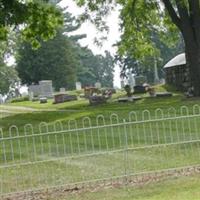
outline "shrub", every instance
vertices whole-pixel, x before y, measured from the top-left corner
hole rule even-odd
[[[23,97],[14,98],[9,102],[13,103],[27,101],[29,101],[29,96],[25,96]]]

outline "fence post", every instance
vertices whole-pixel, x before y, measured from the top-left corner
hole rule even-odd
[[[128,139],[127,132],[126,121],[124,118],[123,122],[124,126],[124,169],[125,183],[126,185],[128,182]]]

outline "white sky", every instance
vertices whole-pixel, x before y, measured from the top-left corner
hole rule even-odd
[[[81,34],[87,34],[87,38],[81,40],[80,43],[81,45],[86,46],[86,45],[92,50],[94,54],[103,54],[105,50],[108,50],[113,56],[116,51],[116,48],[111,45],[115,44],[118,41],[120,37],[119,26],[119,16],[118,18],[119,13],[116,11],[112,13],[107,17],[107,24],[110,28],[109,32],[107,36],[107,41],[103,41],[103,45],[101,48],[95,45],[94,42],[94,38],[99,35],[100,35],[96,29],[94,25],[88,22],[84,23],[81,27],[76,33]],[[77,16],[83,12],[83,8],[81,8],[77,7],[73,0],[63,0],[60,4],[61,6],[68,7],[67,10],[75,16]],[[120,70],[118,66],[115,67],[114,80],[114,86],[120,87]]]

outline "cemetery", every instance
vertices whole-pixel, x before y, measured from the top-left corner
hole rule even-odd
[[[176,137],[181,129],[181,124],[185,122],[184,129],[186,135],[191,130],[192,135],[187,139],[196,140],[196,136],[195,128],[199,120],[198,113],[199,108],[195,100],[189,101],[182,96],[177,94],[171,97],[159,98],[151,98],[148,94],[144,94],[143,98],[134,102],[118,103],[116,100],[122,95],[126,95],[126,91],[117,91],[117,93],[112,95],[112,100],[100,105],[90,106],[87,98],[74,101],[66,102],[59,104],[52,104],[53,99],[48,99],[47,104],[42,104],[30,101],[13,103],[5,105],[4,109],[10,105],[14,109],[24,108],[24,110],[17,114],[11,113],[2,119],[3,131],[3,139],[0,144],[4,144],[6,149],[10,147],[8,138],[10,133],[13,138],[19,130],[20,138],[12,141],[13,149],[16,153],[13,162],[6,152],[6,163],[17,162],[20,158],[19,150],[24,151],[28,148],[28,154],[24,153],[22,162],[26,163],[30,158],[29,169],[35,170],[36,165],[40,172],[36,176],[30,177],[26,167],[20,166],[20,172],[22,177],[22,181],[27,181],[28,176],[34,182],[39,184],[43,187],[49,187],[53,184],[55,179],[60,182],[56,185],[76,183],[75,182],[83,181],[86,188],[86,181],[95,180],[97,175],[99,180],[110,177],[113,179],[113,184],[115,184],[115,174],[119,175],[124,163],[124,152],[120,153],[114,152],[126,147],[124,142],[124,123],[121,119],[126,119],[128,124],[126,125],[129,151],[128,158],[129,162],[138,164],[128,166],[129,173],[136,170],[140,174],[140,169],[144,171],[166,169],[173,167],[185,166],[185,163],[192,165],[198,163],[198,147],[196,143],[187,145],[184,136]],[[42,142],[38,136],[35,136],[35,142],[37,142],[36,161],[34,157],[32,134],[37,134],[38,130],[42,136]],[[162,144],[170,145],[172,140],[178,142],[183,142],[184,148],[182,146],[163,148]],[[171,137],[165,141],[164,137],[166,133],[165,130],[168,126],[172,127]],[[15,120],[15,126],[8,131],[10,125],[6,121]],[[145,150],[131,150],[132,145],[138,145]],[[19,180],[15,190],[21,191],[21,182]],[[39,165],[39,160],[43,154],[48,154],[42,160],[43,164]],[[151,156],[156,155],[152,162],[148,162],[149,153]],[[52,170],[56,173],[56,177],[52,180],[50,176]],[[183,122],[181,116],[188,112],[188,117]],[[160,144],[157,144],[157,132],[159,129]],[[146,136],[148,129],[153,134],[150,138]],[[158,124],[156,120],[159,115],[163,121]],[[132,160],[131,157],[137,153],[138,160]],[[131,138],[131,132],[136,131],[135,139]],[[148,145],[152,145],[152,141],[154,146],[151,152],[148,149]],[[182,151],[188,153],[182,158],[179,157]],[[27,189],[33,186],[27,182],[24,187]],[[160,91],[164,91],[164,87],[160,86],[155,90]],[[3,180],[10,182],[9,176],[5,176]],[[28,134],[27,138],[21,138],[25,133]],[[3,185],[2,189],[6,192],[5,188],[10,186]],[[82,159],[79,160],[79,152],[81,152]],[[47,159],[58,159],[58,161],[50,161]],[[65,163],[61,165],[62,159],[66,159]],[[167,156],[164,160],[159,156]],[[113,134],[117,137],[113,140]],[[80,165],[77,169],[77,161]],[[173,109],[169,109],[169,104]],[[140,122],[145,118],[145,122]],[[143,143],[145,138],[147,143]],[[10,172],[6,171],[4,173],[8,174]],[[174,154],[175,150],[179,153]],[[151,122],[148,122],[150,116]],[[197,154],[191,154],[191,151]],[[71,166],[74,166],[75,172]],[[48,185],[45,184],[48,179]],[[165,181],[162,186],[165,187]],[[187,181],[188,177],[183,180]],[[175,128],[177,122],[178,127]],[[5,162],[4,158],[1,162]],[[89,171],[93,171],[92,175]],[[43,123],[38,124],[38,121]],[[57,147],[54,150],[53,146]],[[84,172],[79,171],[79,168]],[[109,177],[106,173],[109,172]],[[172,118],[165,118],[168,116]],[[26,140],[28,145],[26,147]],[[65,144],[63,147],[63,140]],[[106,153],[101,155],[104,151]]]
[[[65,87],[60,88],[59,92],[55,92],[53,88],[52,80],[44,80],[40,81],[38,85],[30,85],[28,88],[28,97],[30,101],[37,103],[44,104],[48,102],[48,101],[54,104],[58,104],[70,101],[78,101],[81,99],[87,99],[90,105],[97,105],[106,103],[107,101],[111,102],[116,100],[112,98],[113,94],[120,97],[117,100],[119,102],[134,102],[141,99],[149,97],[171,97],[173,94],[162,89],[161,91],[156,91],[154,87],[146,83],[145,77],[141,76],[137,76],[133,78],[133,76],[129,74],[128,82],[127,83],[131,85],[125,85],[121,90],[117,90],[113,88],[105,88],[101,87],[101,83],[96,82],[94,86],[82,88],[81,83],[77,82],[75,83],[76,89],[75,91],[66,91]],[[17,101],[17,99],[14,100]],[[25,100],[26,102],[26,97]]]
[[[92,181],[96,188],[102,187],[102,184],[121,185],[128,184],[127,187],[131,187],[131,183],[147,179],[151,183],[155,178],[162,180],[162,187],[165,187],[165,178],[170,172],[172,177],[175,169],[181,178],[186,173],[190,174],[192,179],[195,172],[199,170],[199,152],[197,127],[199,127],[200,105],[195,99],[187,100],[183,94],[168,90],[165,85],[148,85],[144,77],[139,77],[135,79],[129,75],[128,84],[132,79],[132,85],[126,85],[120,89],[102,87],[99,83],[93,86],[82,88],[81,83],[75,83],[76,90],[68,91],[63,87],[55,93],[52,80],[40,81],[38,86],[29,86],[29,100],[4,104],[0,109],[6,113],[1,116],[1,135],[0,144],[3,149],[0,161],[1,170],[0,176],[3,183],[1,187],[1,196],[6,198],[8,191],[13,199],[28,198],[33,193],[27,193],[26,198],[24,191],[31,189],[36,192],[40,190],[36,195],[36,199],[45,194],[42,192],[47,188],[54,187],[58,189],[63,185],[66,191],[79,190],[82,195],[83,190],[82,185],[86,189],[90,189]],[[6,122],[15,120],[15,125],[11,126]],[[184,134],[188,134],[187,139],[180,133],[184,127]],[[166,138],[168,127],[170,127],[170,136]],[[13,179],[17,181],[14,188],[11,183]],[[48,195],[54,195],[54,190],[49,190]],[[17,179],[18,170],[22,179]],[[12,178],[8,171],[13,170]],[[184,177],[184,181],[191,181],[190,179]],[[188,171],[188,164],[193,170]],[[30,175],[30,169],[35,175]],[[124,178],[129,177],[129,183]],[[195,175],[196,180],[200,175]],[[54,173],[54,179],[50,176]],[[72,195],[67,192],[67,196]],[[151,162],[148,161],[151,156]]]
[[[200,1],[183,0],[135,1],[100,0],[96,1],[86,0],[47,0],[43,1],[23,0],[14,0],[10,1],[0,0],[0,11],[1,15],[0,26],[0,200],[168,200],[200,200],[200,194],[200,48]]]

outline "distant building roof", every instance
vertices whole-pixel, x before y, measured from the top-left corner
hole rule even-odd
[[[184,65],[186,64],[186,60],[185,53],[181,53],[183,54],[180,54],[175,57],[168,62],[164,67],[165,69],[171,67],[177,66]]]

